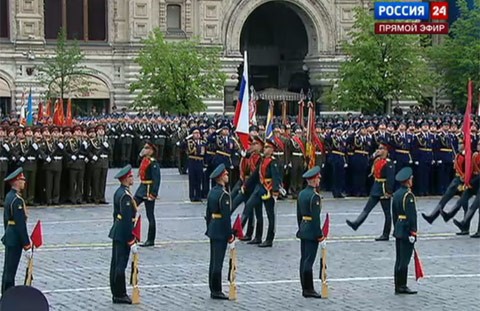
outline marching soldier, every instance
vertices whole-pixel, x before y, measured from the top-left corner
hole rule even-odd
[[[395,180],[401,183],[401,187],[394,193],[392,207],[394,223],[394,235],[396,239],[396,259],[394,272],[395,294],[416,294],[416,292],[407,287],[408,266],[412,255],[415,243],[417,239],[417,217],[415,195],[410,191],[413,184],[413,173],[411,167],[406,167],[397,173]]]
[[[246,204],[244,214],[248,215],[248,211],[254,210],[257,221],[255,233],[255,238],[246,244],[258,244],[259,247],[272,247],[275,234],[275,203],[278,198],[279,190],[281,184],[280,175],[278,171],[278,165],[273,155],[276,147],[273,141],[267,140],[264,145],[263,154],[263,158],[261,159],[257,169],[249,179],[244,187],[246,189],[250,187],[252,182],[256,184],[252,194]],[[268,221],[268,226],[267,235],[265,240],[262,244],[263,228],[263,218],[262,205],[265,205]]]
[[[32,257],[32,247],[26,226],[27,216],[26,206],[21,194],[25,187],[26,181],[22,168],[18,168],[3,180],[10,183],[11,189],[6,197],[4,207],[4,228],[5,232],[2,241],[5,246],[5,255],[2,282],[2,295],[11,287],[15,286],[15,278],[21,256],[23,250],[26,258],[29,259]]]
[[[115,178],[119,180],[121,184],[114,194],[114,207],[113,218],[114,222],[109,234],[109,238],[113,240],[111,265],[110,266],[110,286],[114,304],[133,304],[126,291],[125,273],[130,253],[135,254],[139,251],[136,243],[136,239],[132,232],[135,224],[137,211],[137,206],[133,196],[130,191],[130,188],[133,184],[134,177],[131,169],[131,165],[128,165],[119,171]]]
[[[369,199],[366,204],[364,209],[355,221],[346,220],[347,225],[356,231],[363,223],[371,211],[377,204],[380,201],[385,217],[383,232],[381,236],[375,239],[377,241],[388,241],[392,223],[391,213],[390,209],[391,203],[391,196],[393,192],[394,184],[394,166],[391,160],[387,158],[388,154],[387,147],[385,144],[381,144],[376,152],[374,156],[375,158],[372,168],[372,175],[374,176],[375,180],[371,190]]]
[[[320,167],[316,166],[309,170],[302,176],[307,182],[307,187],[300,192],[297,202],[297,216],[298,230],[296,235],[301,241],[300,277],[302,288],[302,294],[304,297],[321,298],[321,295],[317,293],[314,289],[313,275],[312,268],[315,261],[319,243],[323,249],[326,247],[326,241],[322,231],[320,215],[321,211],[321,195],[315,190],[319,187],[321,178],[320,171]]]
[[[154,246],[156,234],[156,222],[154,213],[155,203],[160,186],[161,178],[160,168],[158,163],[156,160],[156,148],[154,144],[148,141],[144,146],[140,154],[142,160],[139,169],[140,184],[135,194],[135,199],[137,206],[144,202],[147,216],[149,224],[148,229],[147,239],[140,247],[147,247]]]
[[[435,208],[429,215],[422,213],[422,217],[431,225],[435,220],[441,213],[444,218],[443,210],[445,206],[455,195],[459,190],[463,190],[463,186],[465,175],[465,158],[464,143],[460,139],[458,147],[458,152],[455,157],[454,162],[454,166],[456,174],[455,178],[451,180],[450,184],[444,193],[440,201]],[[447,219],[444,220],[447,221]]]
[[[210,179],[215,180],[216,184],[210,191],[207,199],[206,218],[206,224],[207,228],[206,233],[210,240],[210,256],[209,277],[210,297],[213,299],[228,300],[228,298],[222,291],[222,271],[223,263],[228,244],[230,248],[235,247],[235,238],[232,231],[230,219],[230,208],[231,200],[230,195],[226,189],[229,182],[229,175],[224,164],[220,164],[210,175]]]

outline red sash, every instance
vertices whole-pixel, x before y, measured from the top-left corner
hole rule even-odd
[[[139,175],[141,180],[146,180],[146,172],[151,162],[150,158],[148,157],[143,157],[143,158],[140,165],[139,170]]]
[[[387,160],[385,159],[377,158],[374,163],[373,166],[373,172],[374,178],[379,179],[383,178],[381,173],[383,169],[386,165],[387,164]]]
[[[267,158],[264,158],[260,165],[260,169],[259,173],[260,179],[261,184],[264,185],[265,189],[269,191],[270,190],[271,190],[273,185],[271,180],[268,181],[264,179],[266,179],[266,175],[268,167],[270,164],[272,160],[271,156]]]
[[[296,136],[295,135],[292,139],[296,142],[297,142],[303,154],[305,155],[305,148],[302,141],[301,140],[301,139]]]
[[[476,175],[480,174],[480,154],[479,152],[475,152],[472,157],[472,162],[473,174]]]
[[[240,163],[239,167],[240,169],[240,179],[243,181],[245,181],[245,175],[250,175],[250,169],[249,171],[250,166],[249,159],[242,157]]]
[[[284,151],[285,150],[285,146],[284,143],[280,137],[275,136],[274,138],[275,142],[281,151]]]
[[[461,154],[457,154],[455,158],[454,165],[456,173],[457,174],[461,177],[463,178],[465,175],[465,156]]]
[[[253,172],[255,171],[258,165],[261,158],[260,154],[258,153],[252,153],[249,159],[250,171]]]

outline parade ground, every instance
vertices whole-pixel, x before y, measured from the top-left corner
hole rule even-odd
[[[354,220],[363,208],[367,198],[333,199],[330,193],[323,193],[322,223],[326,212],[330,213],[331,225],[327,247],[328,253],[327,266],[330,294],[329,299],[306,299],[302,297],[299,276],[300,242],[296,237],[296,204],[293,200],[278,201],[276,206],[277,218],[276,237],[272,248],[263,248],[237,241],[238,259],[237,281],[238,301],[219,301],[210,299],[208,284],[209,246],[205,231],[205,203],[191,203],[188,199],[188,183],[186,175],[179,175],[177,169],[162,169],[162,181],[155,211],[157,222],[157,240],[154,248],[141,248],[139,269],[141,305],[113,305],[109,285],[109,269],[111,257],[111,241],[108,236],[112,221],[112,199],[118,183],[112,178],[118,170],[110,169],[108,176],[106,199],[111,204],[98,206],[70,206],[29,209],[28,229],[30,233],[38,218],[43,222],[44,246],[34,253],[34,285],[45,294],[53,310],[75,311],[80,310],[258,310],[443,310],[479,310],[480,276],[480,244],[478,239],[455,235],[457,229],[451,221],[446,224],[440,216],[431,226],[424,221],[419,213],[432,210],[438,201],[437,197],[417,198],[418,220],[418,240],[416,247],[423,262],[426,277],[417,283],[414,278],[413,257],[410,265],[408,285],[419,294],[404,296],[394,294],[393,275],[395,257],[394,238],[387,242],[375,242],[374,238],[382,234],[383,216],[380,206],[376,207],[359,230],[354,232],[345,223],[346,218]],[[17,277],[17,285],[23,283],[26,260],[22,257]],[[318,254],[314,267],[315,287],[320,291]],[[227,269],[229,261],[226,257],[223,271],[224,291],[228,295]],[[147,221],[142,204],[143,237],[146,236]],[[477,213],[472,223],[471,233],[477,230],[478,217]],[[447,206],[447,211],[454,203],[456,197]],[[3,267],[3,245],[0,258]],[[455,218],[463,217],[463,210]],[[131,274],[129,264],[126,277]]]

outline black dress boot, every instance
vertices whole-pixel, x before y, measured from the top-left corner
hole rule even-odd
[[[321,295],[314,290],[313,275],[313,273],[312,272],[308,272],[304,274],[304,278],[305,288],[302,293],[303,297],[308,298],[321,298]]]
[[[441,205],[437,205],[435,209],[434,209],[430,215],[426,215],[425,213],[422,213],[422,217],[430,224],[432,224],[434,221],[439,215],[441,210],[442,210],[442,206]]]
[[[153,247],[154,245],[154,241],[148,240],[146,241],[142,244],[138,245],[141,247]]]
[[[112,302],[115,304],[132,304],[131,298],[126,295],[122,297],[113,297]]]
[[[355,221],[353,221],[353,222],[347,219],[346,221],[347,225],[351,227],[355,232],[358,228],[365,220],[368,215],[366,212],[362,211],[360,215],[359,215]]]

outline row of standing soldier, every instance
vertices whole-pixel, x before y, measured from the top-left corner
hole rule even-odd
[[[102,124],[95,127],[85,128],[81,126],[59,128],[55,126],[49,127],[0,127],[0,181],[0,202],[3,202],[8,185],[3,184],[3,178],[9,173],[22,166],[27,183],[23,196],[27,204],[34,206],[39,204],[56,205],[67,203],[76,204],[89,203],[106,204],[105,191],[107,176],[110,146],[105,135],[105,130]]]

